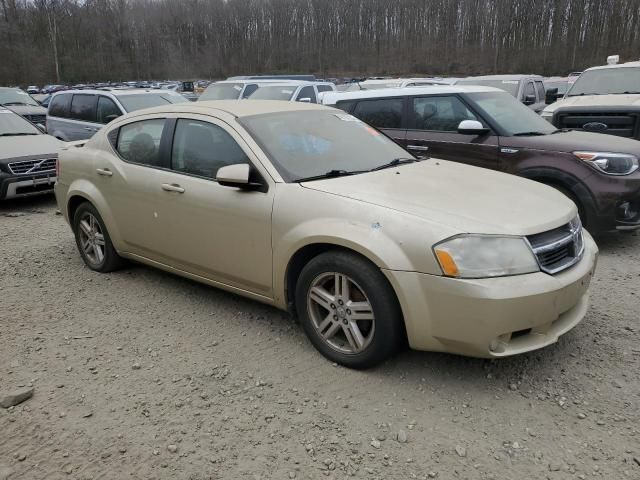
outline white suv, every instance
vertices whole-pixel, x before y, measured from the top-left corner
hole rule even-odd
[[[617,55],[608,59],[609,65],[590,68],[582,73],[565,95],[563,99],[547,106],[542,112],[542,116],[558,128],[563,128],[615,135],[640,140],[640,61],[617,64]]]
[[[178,93],[166,90],[121,89],[103,90],[70,90],[56,93],[51,99],[46,119],[47,133],[63,141],[71,141],[84,140],[90,138],[104,125],[124,114],[141,109],[188,101],[185,97]]]

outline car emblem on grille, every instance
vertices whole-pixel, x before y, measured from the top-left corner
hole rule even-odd
[[[583,125],[583,129],[586,130],[596,132],[601,132],[608,129],[608,125],[604,123],[600,122],[590,122]]]

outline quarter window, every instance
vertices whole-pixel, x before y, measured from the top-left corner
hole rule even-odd
[[[120,109],[117,106],[110,98],[104,96],[100,96],[98,100],[97,109],[97,119],[98,123],[106,124],[113,120],[121,115]]]
[[[402,122],[403,98],[388,98],[390,99],[368,100],[359,102],[354,110],[353,115],[365,122],[377,128],[401,128]]]
[[[96,109],[97,99],[95,95],[74,95],[71,104],[70,116],[72,119],[91,122],[96,122]]]
[[[414,128],[419,130],[440,131],[447,131],[452,132],[457,131],[459,124],[464,120],[477,120],[477,118],[464,104],[457,96],[431,96],[433,97],[412,98],[414,124]]]
[[[318,92],[320,92],[333,91],[334,89],[329,85],[317,85]]]
[[[256,84],[247,84],[244,89],[243,93],[242,94],[242,98],[245,99],[247,98],[254,92],[258,89],[258,85]]]
[[[122,157],[129,162],[152,166],[160,166],[160,160],[159,151],[165,120],[166,119],[155,119],[151,120],[146,120],[128,124],[120,127],[117,144],[117,150]]]
[[[208,178],[215,179],[219,168],[229,165],[249,163],[247,156],[234,139],[222,128],[213,124],[196,120],[186,119],[180,119],[177,123],[174,138],[172,153],[172,169],[181,172]]]

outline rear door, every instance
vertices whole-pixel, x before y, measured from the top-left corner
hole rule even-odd
[[[406,97],[395,97],[372,99],[366,99],[358,101],[353,105],[349,102],[341,102],[336,106],[348,112],[347,107],[352,109],[350,113],[366,123],[381,130],[388,136],[406,148],[405,136],[406,138],[406,120],[405,109]]]
[[[412,153],[418,156],[427,156],[449,160],[486,168],[498,169],[498,162],[499,142],[498,137],[491,133],[484,135],[474,135],[462,134],[458,132],[458,125],[465,120],[476,120],[487,126],[479,115],[473,112],[469,106],[457,95],[433,95],[431,96],[413,96],[408,99],[408,115],[410,124],[406,136],[406,148]]]
[[[89,139],[102,127],[97,122],[97,95],[91,94],[74,94],[71,103],[70,113],[66,125],[68,136],[71,141]]]

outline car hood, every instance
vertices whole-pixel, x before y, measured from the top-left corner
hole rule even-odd
[[[575,131],[568,131],[542,136],[516,137],[501,137],[501,146],[509,147],[535,149],[537,150],[561,152],[588,151],[594,151],[620,153],[629,153],[640,157],[640,143],[636,140],[606,134]]]
[[[23,105],[10,105],[3,107],[14,112],[20,115],[47,115],[47,109],[43,107],[39,106]]]
[[[19,136],[11,137],[0,137],[0,161],[7,160],[12,160],[23,157],[34,157],[48,155],[55,155],[64,143],[49,135],[42,134],[40,135]]]
[[[547,231],[565,224],[578,214],[575,205],[562,194],[547,186],[515,176],[489,170],[436,159],[431,159],[417,163],[370,173],[302,183],[303,187],[368,203],[418,217],[429,223],[436,223],[450,227],[459,233],[526,235]]]
[[[562,108],[577,107],[640,107],[640,94],[612,94],[610,95],[591,95],[567,97],[548,106],[543,110],[546,112],[554,112]]]

